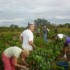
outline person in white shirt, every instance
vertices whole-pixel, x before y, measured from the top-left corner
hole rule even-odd
[[[25,30],[21,33],[20,38],[21,42],[22,40],[22,48],[25,49],[29,50],[30,51],[34,49],[36,47],[33,42],[34,38],[33,32],[35,28],[35,26],[34,22],[28,24],[28,29]]]
[[[4,70],[15,70],[15,66],[16,67],[22,68],[26,70],[28,65],[25,61],[26,59],[29,55],[29,51],[27,50],[23,50],[20,48],[16,46],[13,46],[8,48],[3,52],[2,56],[2,60],[4,64]],[[20,58],[24,64],[25,65],[20,65],[18,62],[18,58]]]

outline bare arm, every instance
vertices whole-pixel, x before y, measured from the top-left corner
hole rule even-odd
[[[28,66],[28,65],[25,60],[26,59],[22,58],[22,61],[27,68]]]
[[[22,68],[26,69],[26,66],[21,65],[17,63],[18,61],[19,60],[15,57],[13,57],[13,65],[16,67]]]
[[[22,43],[23,40],[23,36],[20,36],[19,38]]]
[[[29,43],[33,48],[37,48],[36,47],[32,41],[29,41]]]
[[[67,51],[67,47],[65,47],[64,52],[65,55]]]

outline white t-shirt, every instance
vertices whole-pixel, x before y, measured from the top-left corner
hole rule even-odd
[[[66,36],[63,34],[57,34],[57,37],[61,39],[62,39]]]
[[[23,37],[23,39],[22,48],[25,49],[29,50],[30,51],[34,49],[32,47],[29,43],[29,41],[32,41],[33,42],[34,37],[32,31],[28,29],[24,31],[23,31],[21,35],[19,35]]]
[[[20,56],[22,49],[16,46],[11,47],[7,48],[4,52],[5,55],[10,58],[14,56],[17,58]]]

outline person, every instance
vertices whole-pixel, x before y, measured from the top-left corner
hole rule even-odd
[[[64,57],[66,57],[66,53],[68,48],[70,49],[70,37],[64,34],[57,34],[56,39],[60,39],[62,41],[64,37],[65,42],[64,43],[64,49],[63,47],[64,53]]]
[[[43,28],[43,38],[46,43],[47,41],[47,37],[49,29],[45,26]]]
[[[8,48],[3,52],[2,56],[2,60],[4,64],[4,70],[15,70],[15,67],[22,68],[25,70],[29,69],[27,67],[28,65],[25,60],[26,60],[26,59],[29,55],[29,51],[27,50],[23,50],[20,48],[16,46],[13,46]],[[24,65],[19,64],[18,62],[18,58],[20,58],[24,64]]]
[[[65,39],[64,48],[64,57],[66,57],[67,48],[68,49],[70,49],[70,37],[67,36]]]
[[[33,22],[28,24],[28,29],[25,30],[21,33],[20,38],[20,39],[22,43],[22,48],[27,50],[31,51],[36,48],[35,44],[33,43],[34,37],[33,33],[35,28],[35,23]]]

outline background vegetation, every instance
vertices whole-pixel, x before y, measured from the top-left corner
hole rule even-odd
[[[57,25],[53,24],[55,25],[52,24],[48,21],[44,19],[37,19],[36,21],[35,19],[36,25],[36,26],[40,28],[41,32],[41,37],[36,37],[36,33],[34,32],[35,37],[34,42],[35,43],[37,47],[30,55],[30,56],[27,61],[28,62],[30,66],[30,70],[52,70],[50,69],[55,70],[64,70],[64,68],[62,67],[57,66],[56,62],[59,60],[55,60],[58,55],[59,57],[59,53],[60,55],[62,48],[63,50],[63,46],[64,40],[63,41],[59,41],[57,42],[52,39],[53,37],[53,35],[54,37],[56,33],[55,30],[57,30],[57,33],[62,33],[67,35],[70,36],[70,24],[68,23]],[[20,27],[16,25],[12,25],[9,27],[0,27],[0,70],[3,70],[3,66],[2,59],[1,57],[3,52],[6,48],[12,46],[16,46],[14,45],[21,47],[21,43],[19,39],[19,37],[21,33],[25,28],[20,28]],[[48,34],[48,43],[46,43],[43,41],[42,34],[42,28],[44,25],[48,27],[50,30]]]

